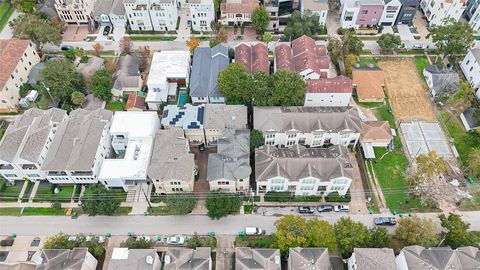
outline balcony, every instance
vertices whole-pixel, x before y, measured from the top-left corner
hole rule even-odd
[[[93,176],[93,173],[90,171],[75,171],[70,174],[73,176]]]
[[[22,169],[27,170],[36,170],[37,168],[37,166],[33,164],[24,164],[20,167],[22,167]]]
[[[48,176],[67,176],[66,172],[64,171],[49,171],[48,174]]]
[[[0,164],[0,170],[12,170],[15,168],[10,164]]]

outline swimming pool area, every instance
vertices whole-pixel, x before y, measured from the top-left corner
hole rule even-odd
[[[178,105],[182,106],[186,103],[187,97],[187,92],[183,90],[181,90],[180,92],[179,90],[178,99]]]

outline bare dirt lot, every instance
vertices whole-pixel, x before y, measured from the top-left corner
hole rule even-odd
[[[379,62],[378,65],[384,70],[388,97],[396,120],[409,122],[415,120],[430,122],[436,122],[437,120],[433,112],[433,109],[430,101],[427,96],[426,89],[424,88],[424,84],[417,71],[415,63],[413,59],[404,59],[400,60],[392,60]]]

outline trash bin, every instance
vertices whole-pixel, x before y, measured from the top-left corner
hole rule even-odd
[[[216,235],[215,232],[208,232],[207,235],[212,237]]]

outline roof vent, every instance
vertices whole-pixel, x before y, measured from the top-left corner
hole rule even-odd
[[[147,264],[152,265],[154,260],[153,261],[153,257],[149,255],[147,255],[145,260]]]
[[[164,259],[164,263],[166,264],[170,264],[171,262],[171,257],[169,255],[165,255]]]

